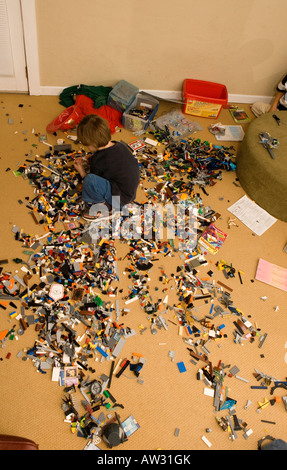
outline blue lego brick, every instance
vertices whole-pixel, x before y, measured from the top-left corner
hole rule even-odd
[[[177,363],[178,368],[180,373],[186,372],[186,368],[183,362],[178,362],[180,363]]]
[[[98,346],[97,345],[96,350],[106,358],[108,357],[108,355],[103,349]]]

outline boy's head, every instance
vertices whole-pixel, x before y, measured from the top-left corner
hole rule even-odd
[[[95,151],[102,147],[104,147],[110,142],[111,138],[111,133],[108,121],[97,115],[91,114],[84,117],[79,124],[77,130],[77,137],[80,142],[91,150]]]

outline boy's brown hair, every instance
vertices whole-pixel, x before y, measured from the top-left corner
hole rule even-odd
[[[77,130],[77,137],[80,142],[85,146],[92,146],[96,149],[104,147],[108,144],[111,139],[111,133],[109,125],[107,120],[97,115],[91,114],[84,117],[79,124]]]

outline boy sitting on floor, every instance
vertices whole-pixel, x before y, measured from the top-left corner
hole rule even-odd
[[[83,179],[82,198],[85,203],[92,204],[89,212],[82,217],[86,220],[93,220],[97,217],[96,212],[105,212],[100,209],[110,210],[114,210],[118,211],[125,205],[133,201],[135,198],[140,179],[139,165],[136,159],[126,145],[120,142],[111,140],[111,133],[108,122],[99,116],[92,114],[84,117],[78,126],[77,131],[77,139],[92,152],[89,163],[89,172],[86,172],[82,156],[74,161],[74,166]]]
[[[272,104],[265,103],[261,102],[256,102],[251,106],[251,110],[256,117],[258,117],[263,114],[276,111],[287,110],[287,74],[282,79],[277,85],[275,98],[273,100]]]

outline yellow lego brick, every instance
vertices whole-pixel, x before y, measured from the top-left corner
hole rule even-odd
[[[263,403],[259,402],[258,401],[259,409],[263,409],[267,407],[270,403],[267,399],[268,398],[265,398]]]

